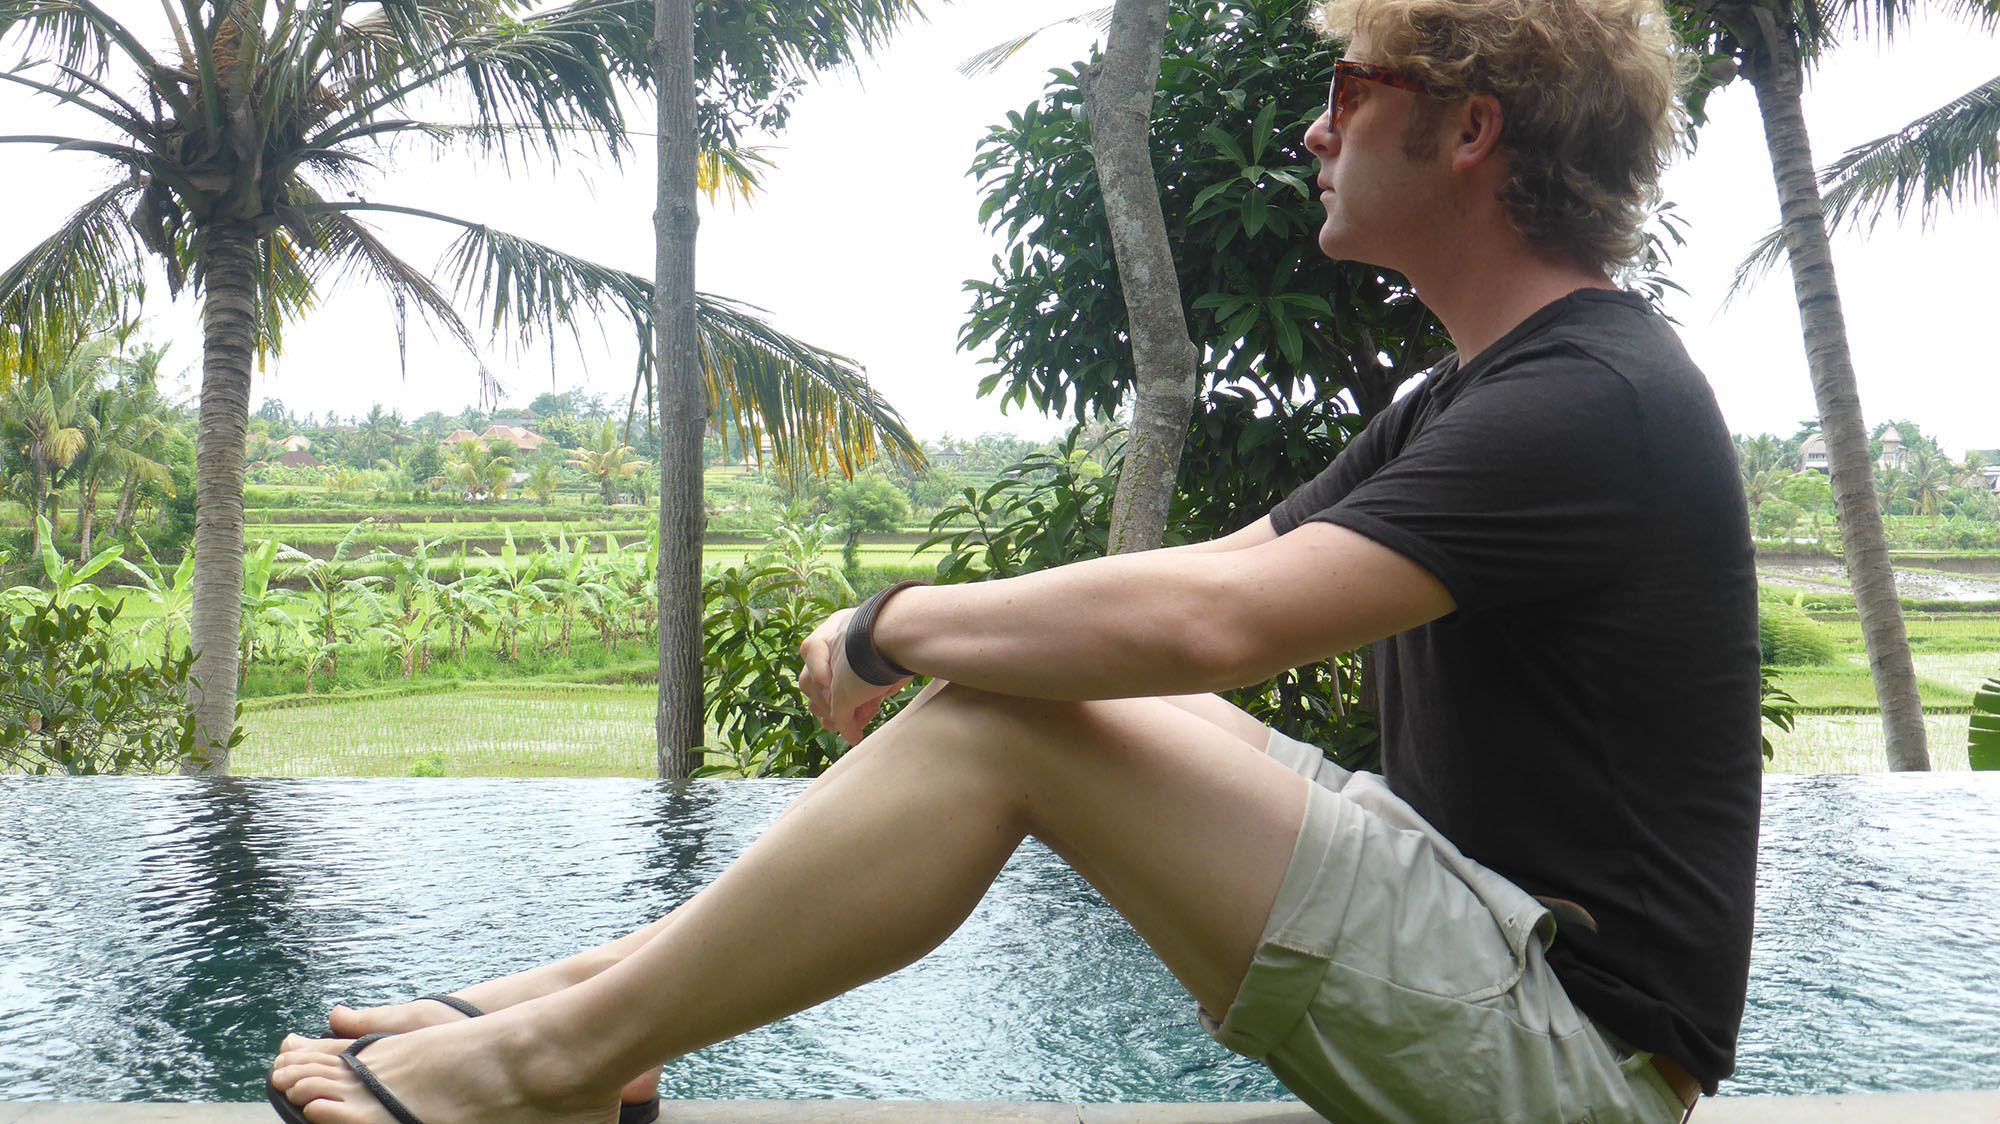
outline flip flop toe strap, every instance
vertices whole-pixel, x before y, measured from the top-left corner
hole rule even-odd
[[[342,1060],[351,1068],[370,1092],[390,1115],[401,1124],[424,1124],[421,1120],[407,1109],[357,1056],[362,1049],[381,1039],[392,1036],[385,1033],[366,1035],[353,1042],[341,1055]]]
[[[418,997],[421,1000],[428,1000],[443,1004],[471,1018],[483,1017],[484,1013],[481,1009],[468,1001],[456,996],[445,994],[431,994]]]

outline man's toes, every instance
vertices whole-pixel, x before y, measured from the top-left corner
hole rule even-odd
[[[337,1080],[345,1076],[347,1071],[344,1065],[335,1060],[316,1055],[296,1055],[289,1057],[281,1056],[271,1075],[271,1083],[296,1103],[304,1103],[305,1098],[297,1094],[296,1090],[302,1082],[314,1079]]]
[[[358,1037],[370,1032],[368,1012],[341,1004],[330,1009],[328,1016],[328,1027],[337,1035]]]
[[[286,1090],[286,1097],[293,1104],[303,1106],[315,1101],[340,1102],[344,1093],[342,1076],[333,1074],[315,1074],[302,1077]]]

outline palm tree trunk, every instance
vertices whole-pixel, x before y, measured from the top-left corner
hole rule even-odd
[[[659,392],[661,487],[659,497],[659,566],[656,583],[659,623],[659,668],[656,751],[659,776],[664,779],[685,778],[704,739],[701,635],[702,599],[700,567],[705,515],[702,499],[701,443],[708,426],[707,404],[699,376],[695,311],[695,247],[698,230],[692,0],[655,0],[654,70],[658,86],[658,179],[656,213],[656,274],[654,314]]]
[[[206,294],[203,312],[204,349],[197,454],[197,504],[192,638],[197,751],[206,751],[207,762],[183,762],[183,773],[227,773],[228,743],[234,730],[244,569],[243,521],[244,455],[251,367],[256,339],[256,238],[246,225],[216,225],[202,233]]]
[[[96,496],[98,489],[96,473],[92,472],[85,480],[79,482],[79,561],[87,560],[92,554],[92,534]]]
[[[41,469],[39,441],[31,441],[28,452],[31,476],[30,489],[28,495],[28,518],[31,531],[31,562],[38,562],[41,549],[41,517],[48,509],[43,482],[43,474]],[[51,535],[53,536],[55,519],[51,517]]]
[[[1748,11],[1758,25],[1746,43],[1764,42],[1766,50],[1754,53],[1747,74],[1756,92],[1781,205],[1784,240],[1792,272],[1815,397],[1826,441],[1844,553],[1884,724],[1888,767],[1896,771],[1929,769],[1926,736],[1910,649],[1877,501],[1868,444],[1800,98],[1802,79],[1798,57],[1788,34],[1776,32],[1778,16],[1760,5]]]
[[[1136,389],[1133,425],[1114,502],[1109,539],[1110,553],[1150,550],[1161,545],[1197,388],[1196,350],[1189,337],[1148,145],[1150,112],[1158,82],[1168,18],[1168,0],[1117,0],[1104,58],[1088,73],[1084,86],[1092,148],[1129,321]]]
[[[118,510],[114,522],[114,529],[120,533],[129,531],[133,520],[138,480],[136,472],[128,473],[122,489]]]

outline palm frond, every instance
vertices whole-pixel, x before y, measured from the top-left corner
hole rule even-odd
[[[767,432],[780,464],[807,464],[823,475],[837,466],[844,476],[882,455],[914,468],[926,463],[920,444],[909,432],[899,413],[869,385],[864,369],[850,360],[783,334],[761,319],[752,307],[713,295],[698,294],[696,311],[702,373],[712,411],[724,415],[737,432],[745,448],[758,449]]]
[[[849,471],[881,454],[878,437],[889,455],[908,464],[922,464],[921,448],[895,410],[869,386],[863,373],[853,362],[788,336],[760,320],[748,306],[704,293],[696,298],[703,368],[712,410],[729,414],[740,431],[760,438],[768,433],[781,460]],[[582,327],[610,313],[626,318],[639,345],[638,383],[650,387],[654,371],[651,281],[566,254],[545,245],[448,215],[393,204],[325,202],[299,205],[303,214],[363,211],[405,214],[458,226],[465,232],[447,248],[438,271],[496,336],[509,336],[523,350],[566,329],[579,342]]]
[[[44,52],[53,52],[53,58],[62,65],[92,73],[100,73],[110,52],[110,39],[107,30],[92,20],[88,11],[75,5],[50,3],[46,0],[0,0],[0,40],[12,33],[21,34],[23,53],[31,57],[47,57]]]
[[[1746,291],[1786,259],[1788,252],[1784,244],[1781,227],[1774,227],[1756,241],[1750,253],[1737,265],[1720,307],[1726,309],[1738,295]]]
[[[576,126],[591,129],[604,138],[605,152],[616,160],[626,149],[623,116],[618,101],[620,80],[613,70],[606,39],[627,37],[632,29],[618,22],[637,6],[632,0],[598,2],[561,7],[525,20],[495,20],[460,28],[426,53],[419,43],[403,42],[379,50],[400,52],[402,81],[387,90],[367,90],[347,112],[326,124],[311,142],[324,148],[340,144],[353,132],[420,91],[436,93],[469,106],[475,125],[516,127],[513,131],[495,133],[494,153],[505,159],[511,154],[506,139],[524,156],[532,149],[560,159],[563,141]],[[378,35],[392,38],[406,32],[385,24]]]
[[[776,166],[766,155],[760,147],[711,147],[697,153],[697,189],[706,195],[712,204],[720,194],[726,194],[732,205],[749,202],[756,192],[762,189],[763,172]]]
[[[1112,22],[1113,8],[1105,7],[1053,22],[1018,37],[1001,42],[961,62],[957,69],[965,77],[975,77],[994,72],[1041,34],[1054,28],[1068,24],[1084,24],[1092,27],[1101,33],[1107,32]]]
[[[106,107],[84,97],[77,90],[31,79],[19,72],[0,71],[0,79],[30,88],[81,108],[110,122],[122,132],[132,136],[151,139],[153,130],[142,118],[126,112],[130,107],[121,100],[117,100],[117,108]],[[100,85],[85,77],[71,72],[70,81],[96,91]]]
[[[330,212],[321,214],[314,226],[319,253],[315,255],[314,286],[322,291],[340,276],[359,269],[375,279],[397,297],[414,303],[426,323],[440,324],[476,358],[479,350],[473,334],[448,299],[425,274],[390,251],[366,226],[345,213]]]
[[[1920,220],[1928,226],[1941,208],[1961,202],[1978,202],[2000,197],[2000,76],[1995,77],[1894,132],[1850,149],[1821,173],[1822,193],[1830,230],[1859,226],[1872,227],[1890,203],[1900,215],[1918,203]]]
[[[136,178],[120,182],[88,201],[55,231],[0,274],[0,333],[7,337],[6,349],[32,368],[49,347],[68,348],[106,310],[122,306],[131,291],[125,280],[133,275],[143,252],[121,210],[141,186]]]
[[[1853,148],[1819,173],[1822,212],[1829,234],[1844,229],[1872,230],[1888,207],[1905,216],[1915,203],[1921,224],[1928,226],[1942,209],[1963,202],[1982,202],[2000,198],[2000,75],[1896,131]],[[1723,302],[1724,306],[1786,258],[1780,228],[1764,233],[1736,270]]]

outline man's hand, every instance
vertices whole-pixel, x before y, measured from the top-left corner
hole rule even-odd
[[[822,724],[852,745],[861,741],[866,728],[880,712],[882,704],[910,681],[906,678],[886,687],[873,686],[857,677],[848,665],[845,652],[845,631],[855,609],[846,609],[831,615],[799,648],[802,665],[798,680],[809,709]]]

